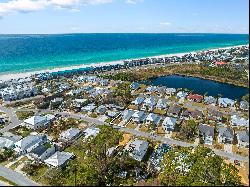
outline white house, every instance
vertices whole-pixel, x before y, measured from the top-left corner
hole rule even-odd
[[[146,116],[144,112],[145,111],[135,111],[133,115],[132,116],[132,120],[137,123],[143,123],[145,120]]]
[[[83,131],[84,135],[85,140],[86,139],[90,137],[94,137],[97,136],[97,135],[100,131],[100,129],[95,127],[90,127],[88,128]]]
[[[227,98],[219,98],[218,101],[218,105],[221,107],[225,107],[223,108],[229,107],[233,107],[235,103],[235,101],[231,99]]]
[[[46,159],[44,161],[46,165],[54,167],[61,167],[65,165],[74,155],[72,153],[66,152],[60,152],[58,151],[53,154],[53,155]]]
[[[152,113],[150,113],[146,118],[146,123],[149,124],[151,123],[156,126],[158,125],[161,119],[161,117],[156,114]]]
[[[151,97],[146,98],[143,102],[143,105],[142,110],[146,110],[147,107],[151,112],[153,110],[156,104],[156,99],[155,98],[151,96]]]
[[[148,149],[149,143],[146,141],[136,139],[134,140],[129,141],[125,147],[125,151],[128,151],[129,155],[134,159],[138,161],[142,161],[142,160],[144,157]]]
[[[219,131],[218,138],[218,142],[221,143],[229,143],[231,144],[233,140],[234,136],[233,130],[231,128],[227,127],[222,127],[218,128],[218,133]]]
[[[176,123],[177,119],[172,117],[166,117],[163,122],[162,125],[162,126],[166,133],[168,133],[172,131],[174,131],[174,130]]]
[[[37,115],[29,118],[25,120],[24,121],[25,126],[26,126],[31,129],[36,130],[40,128],[47,127],[47,126],[54,118],[54,116],[49,114],[50,115],[43,116],[39,116]]]
[[[23,84],[13,85],[0,90],[0,97],[5,101],[11,101],[33,96],[37,94],[37,88],[35,87],[31,84],[25,83],[27,84]]]
[[[25,154],[30,152],[34,149],[42,144],[46,143],[47,142],[47,138],[46,135],[31,135],[29,136],[28,136],[20,140],[14,144],[14,149],[17,153],[18,155]]]
[[[233,115],[232,117],[231,115],[231,121],[230,122],[232,126],[243,127],[249,127],[249,119],[246,119],[237,115]]]
[[[185,99],[187,96],[189,94],[183,91],[179,91],[176,95],[179,99]]]
[[[246,131],[238,131],[236,134],[238,142],[238,147],[249,148],[249,132],[248,130]]]
[[[164,99],[160,98],[162,99],[159,99],[156,105],[156,108],[162,110],[166,109],[168,105],[167,102],[167,100],[163,98]]]
[[[136,111],[130,110],[126,110],[122,112],[122,117],[123,121],[128,122],[132,117],[135,112]]]
[[[0,149],[4,148],[8,148],[9,149],[14,148],[15,143],[21,139],[21,137],[17,136],[12,136],[14,137],[8,136],[4,136],[0,137]]]
[[[69,141],[76,138],[80,136],[81,132],[78,128],[71,128],[67,130],[62,132],[59,137],[60,140],[65,141]]]
[[[166,94],[167,96],[171,96],[175,94],[176,93],[176,89],[174,88],[166,88]]]
[[[133,102],[132,100],[132,104],[137,105],[141,105],[142,103],[145,99],[144,97],[137,97]]]
[[[243,110],[248,111],[249,109],[249,102],[245,101],[241,101],[240,104],[240,109]]]

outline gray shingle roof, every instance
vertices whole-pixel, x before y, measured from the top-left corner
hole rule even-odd
[[[222,127],[218,129],[219,134],[223,137],[229,138],[233,138],[233,130],[231,128],[227,127]]]
[[[213,138],[214,134],[214,127],[208,125],[202,124],[200,125],[199,126],[199,130],[202,135],[208,136],[212,136]]]

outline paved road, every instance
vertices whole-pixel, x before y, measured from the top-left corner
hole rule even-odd
[[[189,147],[191,146],[196,147],[197,145],[193,143],[189,143],[181,141],[176,140],[169,138],[161,137],[163,136],[152,135],[149,133],[147,133],[124,127],[116,126],[112,126],[115,128],[121,130],[119,131],[130,133],[134,135],[143,137],[153,139],[157,141],[161,141],[161,142],[174,145],[178,145],[184,147]],[[50,112],[54,112],[60,114],[65,117],[71,117],[77,119],[81,119],[90,123],[96,124],[99,125],[109,125],[109,124],[99,120],[98,119],[89,117],[85,115],[79,114],[72,114],[68,112],[58,112],[51,110],[47,110],[49,109],[45,110],[40,110],[41,113]],[[249,157],[244,157],[236,154],[230,153],[229,153],[215,149],[212,150],[218,155],[232,159],[236,159],[240,161],[249,162]],[[10,129],[13,128],[10,124],[6,129]],[[27,111],[33,109],[24,109]],[[1,111],[1,106],[0,109]]]
[[[138,131],[137,130],[124,127],[116,126],[112,126],[117,129],[118,129],[123,132],[130,133],[134,135],[152,139],[158,141],[172,145],[178,145],[184,147],[188,147],[192,146],[196,148],[197,144],[184,142],[182,141],[174,140],[170,138],[166,138],[161,136],[153,135],[152,135],[149,133]],[[99,125],[108,125],[110,124],[97,120],[99,119],[92,118],[82,115],[76,114],[72,114],[65,112],[59,112],[62,116],[75,118],[77,119],[81,119],[85,121]],[[221,156],[224,157],[236,160],[247,162],[249,162],[249,157],[244,157],[236,154],[230,153],[229,153],[215,149],[212,149],[216,154]]]
[[[6,126],[0,130],[1,134],[2,133],[9,131],[11,129],[16,127],[20,125],[23,121],[19,120],[16,115],[15,112],[16,111],[12,108],[8,108],[1,106],[0,107],[0,111],[1,111],[5,112],[7,116],[8,116],[10,120],[10,124],[7,126]]]
[[[3,166],[0,166],[0,176],[1,176],[15,183],[20,186],[40,186],[40,185],[29,179],[23,175],[12,170]]]

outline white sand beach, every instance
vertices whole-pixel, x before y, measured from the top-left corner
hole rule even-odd
[[[23,78],[28,77],[35,74],[44,73],[49,73],[61,71],[77,69],[81,68],[92,67],[97,67],[106,66],[110,65],[123,64],[123,61],[128,59],[126,59],[122,60],[109,62],[104,62],[96,63],[85,65],[79,65],[67,67],[57,68],[42,70],[29,72],[17,73],[4,74],[0,75],[0,80],[5,81],[7,81],[13,79]],[[134,58],[134,60],[145,58],[160,58],[167,57],[176,56],[180,57],[186,54],[192,54],[204,51],[214,51],[222,49],[229,49],[235,47],[249,46],[249,44],[245,45],[229,46],[227,47],[217,48],[206,50],[197,51],[181,53],[174,54],[170,54],[154,56],[138,58]]]

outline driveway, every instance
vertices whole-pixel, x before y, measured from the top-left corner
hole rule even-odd
[[[224,151],[228,153],[232,153],[232,144],[224,144]]]

